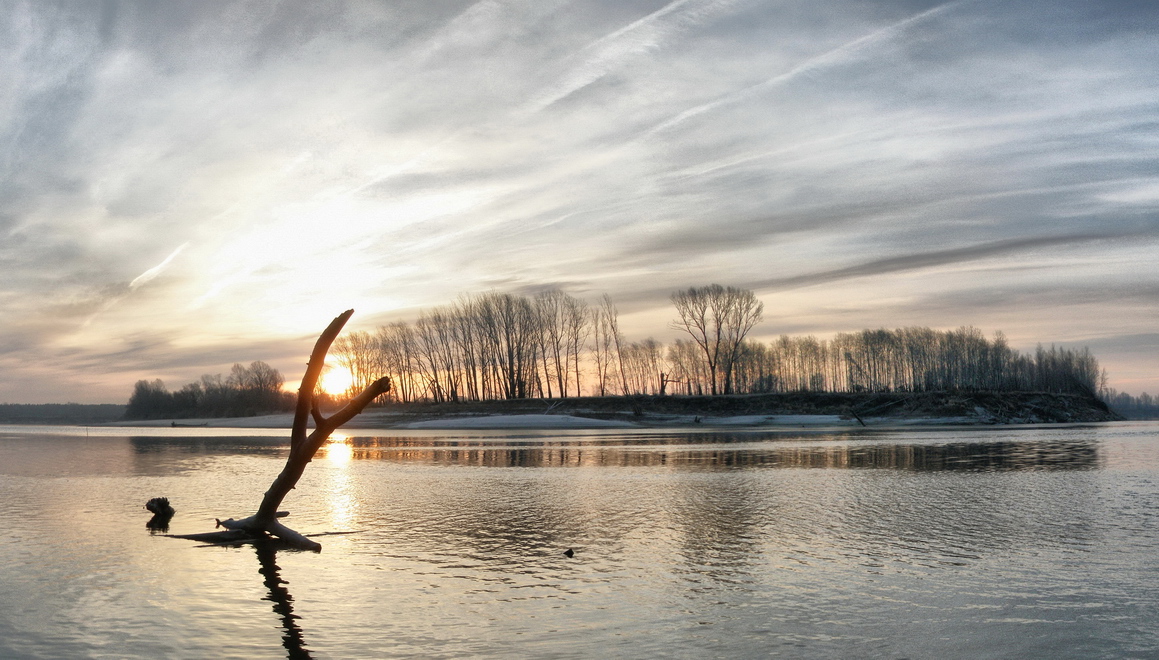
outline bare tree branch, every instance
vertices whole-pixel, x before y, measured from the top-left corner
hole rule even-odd
[[[390,390],[392,381],[386,377],[378,379],[330,417],[323,417],[314,400],[314,393],[328,350],[354,311],[348,310],[332,321],[316,342],[300,386],[291,435],[291,449],[285,467],[266,492],[256,514],[246,518],[219,520],[218,524],[231,532],[183,536],[197,540],[208,540],[215,535],[232,540],[247,535],[253,536],[272,535],[300,549],[320,551],[321,545],[281,523],[278,519],[286,514],[277,510],[286,495],[295,487],[306,466],[331,433],[357,415],[378,396]],[[308,422],[312,417],[315,423],[315,430],[307,435]]]

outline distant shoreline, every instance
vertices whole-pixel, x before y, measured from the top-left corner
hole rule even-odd
[[[401,421],[383,416],[372,415],[346,425],[339,431],[472,430],[514,431],[523,430],[561,431],[570,430],[659,429],[686,430],[793,429],[830,430],[867,428],[872,429],[986,427],[1026,425],[1031,426],[1049,426],[1100,423],[1114,420],[1059,422],[984,423],[966,418],[923,418],[919,419],[877,418],[866,420],[864,425],[854,420],[824,415],[751,416],[711,418],[701,418],[701,421],[635,422],[581,418],[565,415],[498,415],[437,418],[420,421]],[[289,431],[291,423],[283,414],[242,418],[214,419],[203,425],[179,425],[174,428],[219,429],[283,429]],[[93,426],[113,428],[172,428],[168,420],[138,420],[99,424]]]
[[[347,429],[452,430],[537,430],[664,428],[810,427],[847,427],[860,426],[857,421],[833,415],[737,416],[729,417],[699,417],[658,420],[654,419],[604,419],[563,414],[477,414],[418,416],[406,413],[372,412],[363,414],[343,427]],[[177,421],[175,428],[260,428],[289,429],[292,424],[292,414],[277,414],[253,417],[186,420],[138,420],[114,422],[100,425],[136,428],[170,428]],[[924,420],[920,423],[945,425],[969,422],[948,418],[939,420]]]
[[[447,429],[493,428],[654,428],[695,426],[733,428],[741,426],[798,427],[926,426],[1097,422],[1123,420],[1094,396],[1037,392],[939,392],[839,393],[797,392],[776,394],[697,396],[622,396],[394,404],[369,409],[347,424],[347,428]],[[0,405],[0,424],[67,424],[138,427],[288,428],[293,424],[291,412],[245,417],[123,420],[124,406],[68,404],[26,406]]]
[[[1071,394],[1035,392],[799,393],[701,396],[625,396],[394,404],[368,410],[347,424],[346,428],[422,429],[516,429],[716,427],[857,427],[1075,423],[1123,420],[1096,397]],[[101,425],[141,427],[290,428],[293,414],[280,413],[253,417],[134,420],[102,420]]]

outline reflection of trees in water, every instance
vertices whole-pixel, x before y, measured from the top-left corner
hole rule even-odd
[[[804,446],[772,442],[754,443],[752,438],[741,436],[728,443],[717,436],[692,435],[675,438],[647,438],[638,442],[617,441],[614,445],[601,442],[537,440],[520,444],[465,440],[440,443],[421,438],[356,438],[351,441],[353,459],[376,459],[407,463],[488,467],[677,467],[694,469],[777,468],[891,469],[929,471],[1073,470],[1099,468],[1100,460],[1096,442],[1087,440],[962,442],[935,444],[823,444]]]
[[[133,436],[129,438],[134,473],[143,476],[163,476],[171,474],[174,469],[187,469],[191,460],[215,456],[249,455],[262,456],[284,456],[288,449],[288,440],[282,438],[238,437],[167,437]]]
[[[836,514],[833,535],[846,548],[879,558],[927,565],[967,563],[987,554],[1025,551],[1078,551],[1099,540],[1097,475],[1091,470],[1063,476],[1046,470],[1021,474],[1005,471],[941,474],[933,472],[895,473],[874,479],[838,480],[831,491],[824,494],[812,516],[816,518],[826,511]]]
[[[811,447],[779,451],[778,462],[786,467],[902,469],[920,471],[1033,470],[1037,469],[1052,470],[1090,469],[1098,467],[1099,461],[1097,446],[1094,442],[1070,441],[1066,442],[1000,442],[954,443],[931,445],[906,444],[892,445],[870,445],[846,447]]]
[[[847,444],[866,437],[853,434],[831,434],[810,437],[821,442],[802,447],[802,436],[735,433],[696,433],[572,439],[489,440],[406,437],[366,437],[348,439],[352,458],[441,465],[492,467],[669,467],[719,469],[759,467],[916,470],[921,471],[992,470],[1062,470],[1098,468],[1100,463],[1096,441],[1088,440],[957,442],[929,444]],[[286,449],[280,442],[266,443],[249,438],[178,438],[130,437],[130,444],[139,456],[236,454],[281,455]]]
[[[273,603],[273,611],[280,616],[283,629],[282,643],[287,652],[287,657],[293,660],[304,660],[312,657],[306,648],[302,631],[298,623],[299,616],[293,613],[293,599],[284,585],[289,584],[280,576],[280,568],[276,563],[276,541],[260,541],[254,544],[260,564],[259,573],[264,577],[264,582],[270,594],[265,598]]]
[[[1009,435],[974,442],[890,442],[890,436],[857,433],[800,435],[752,433],[672,434],[661,435],[530,438],[357,437],[346,440],[354,459],[432,466],[527,467],[653,467],[635,472],[568,470],[399,470],[402,481],[364,479],[359,521],[389,541],[382,547],[451,570],[463,566],[486,573],[488,581],[564,589],[552,577],[566,564],[561,552],[576,547],[575,567],[624,555],[642,564],[678,564],[672,570],[686,577],[675,588],[709,593],[759,578],[755,562],[797,560],[897,562],[928,565],[965,561],[1015,548],[1079,547],[1094,540],[1091,493],[1082,476],[1047,473],[1100,467],[1099,443],[1079,433],[1064,439],[1013,441]],[[263,576],[285,631],[283,641],[291,657],[306,657],[300,628],[272,553],[258,549]],[[178,443],[168,440],[137,440],[142,457],[165,451],[217,453],[230,451],[229,443],[207,438]],[[248,439],[232,439],[237,453],[281,452]],[[527,560],[532,556],[557,558],[559,563]],[[776,472],[759,468],[818,468]],[[366,476],[381,472],[369,470],[351,474]],[[1057,510],[1074,512],[1060,520]],[[961,435],[934,435],[957,440]]]
[[[764,532],[764,512],[771,504],[744,479],[721,478],[683,480],[668,509],[682,567],[676,571],[685,574],[689,582],[698,583],[707,577],[715,583],[744,583],[751,579],[749,568],[760,559],[759,544]]]
[[[191,454],[239,454],[278,455],[288,450],[288,439],[273,437],[266,438],[258,437],[164,437],[134,436],[129,438],[130,444],[135,452],[141,454],[168,453]]]
[[[519,563],[532,554],[560,554],[572,544],[566,539],[574,538],[581,524],[560,495],[552,486],[530,482],[520,482],[519,488],[507,490],[498,497],[490,490],[477,491],[470,488],[470,484],[463,484],[453,492],[442,491],[441,514],[438,523],[425,526],[427,530],[436,533],[448,532],[461,541],[466,541],[451,560],[483,561],[495,568],[514,562]]]
[[[519,490],[470,490],[477,478],[420,499],[405,509],[416,512],[434,509],[442,517],[434,524],[397,519],[397,534],[413,537],[421,528],[422,542],[445,546],[455,553],[468,538],[482,567],[503,571],[527,551],[560,551],[580,539],[600,539],[605,554],[622,551],[644,527],[654,539],[655,562],[676,562],[690,589],[712,591],[753,580],[752,566],[770,551],[795,559],[900,561],[910,563],[962,562],[1011,547],[1090,542],[1089,521],[1080,512],[1091,507],[1084,489],[1072,492],[1070,480],[1007,478],[1002,474],[1096,470],[1100,465],[1099,447],[1094,440],[957,442],[939,444],[793,443],[764,442],[693,444],[698,435],[665,445],[617,445],[543,441],[512,447],[484,443],[435,446],[427,439],[354,439],[354,458],[439,466],[516,467],[635,467],[656,469],[657,480],[646,480],[659,490],[640,493],[635,502],[613,477],[608,490],[599,485],[587,496],[568,491],[584,482],[579,470],[576,477],[518,479]],[[1047,525],[1053,506],[1073,507],[1076,512],[1061,526]],[[796,474],[770,475],[772,482],[754,472],[798,467]],[[979,488],[976,478],[986,479],[986,487]],[[944,479],[952,473],[965,479]]]

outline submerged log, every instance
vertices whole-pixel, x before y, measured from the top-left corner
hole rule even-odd
[[[281,523],[278,519],[288,514],[277,510],[284,498],[293,489],[317,451],[333,432],[356,416],[377,397],[389,391],[392,383],[388,377],[378,379],[339,410],[327,418],[321,414],[314,397],[315,389],[329,348],[353,313],[349,309],[332,321],[316,342],[300,385],[291,434],[290,452],[285,467],[266,492],[256,513],[246,518],[218,520],[218,525],[228,531],[180,537],[215,543],[243,542],[248,538],[273,536],[298,549],[320,551],[320,544]],[[307,424],[312,417],[315,424],[314,430],[308,433]]]

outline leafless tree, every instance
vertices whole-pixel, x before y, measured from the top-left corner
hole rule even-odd
[[[661,394],[666,368],[662,344],[652,337],[639,342],[628,342],[621,347],[622,360],[627,386],[625,394]]]
[[[618,381],[620,393],[625,393],[627,389],[626,379],[623,371],[622,354],[620,348],[622,341],[618,326],[618,312],[610,297],[606,293],[601,299],[601,303],[595,310],[593,322],[593,342],[592,351],[596,369],[597,387],[599,396],[613,394],[613,380]]]
[[[352,382],[346,395],[353,396],[364,389],[375,380],[387,374],[381,343],[377,337],[366,331],[356,331],[339,338],[334,342],[333,351],[336,361],[351,373]]]
[[[510,294],[493,292],[474,298],[477,324],[481,332],[481,344],[492,382],[497,386],[498,393],[503,399],[525,398],[531,395],[535,388],[537,369],[537,354],[535,342],[537,327],[533,304],[526,298]]]
[[[555,289],[532,298],[504,293],[461,296],[454,304],[423,312],[413,327],[401,321],[380,328],[374,336],[359,332],[335,343],[335,350],[363,387],[374,375],[390,375],[395,382],[394,397],[403,402],[420,398],[469,400],[582,394],[585,369],[592,394],[787,392],[791,391],[866,392],[947,390],[1004,390],[1099,391],[1105,378],[1090,352],[1050,347],[1025,356],[1010,348],[1001,332],[989,339],[972,326],[943,331],[917,327],[839,333],[829,340],[783,336],[767,344],[746,338],[761,316],[764,308],[750,291],[711,285],[672,294],[680,318],[671,325],[689,334],[666,348],[654,340],[628,341],[620,333],[617,308],[606,294],[595,307]],[[226,383],[209,379],[175,393],[161,392],[146,380],[141,385],[138,401],[155,400],[172,408],[176,404],[164,397],[205,402],[240,378],[232,376]],[[247,379],[251,370],[238,366]]]
[[[378,350],[382,353],[385,373],[391,376],[395,386],[392,391],[396,399],[403,402],[414,401],[417,397],[415,390],[417,353],[413,328],[404,321],[398,321],[378,328],[376,334]]]
[[[624,352],[623,347],[624,339],[619,329],[618,320],[618,310],[607,293],[602,298],[602,308],[604,312],[604,319],[615,350],[614,356],[617,369],[620,379],[620,394],[627,394],[629,390],[624,362]]]
[[[566,350],[573,370],[575,385],[575,392],[577,396],[582,395],[581,370],[581,358],[587,339],[591,332],[591,315],[587,304],[576,298],[568,296],[564,298],[563,323]]]
[[[464,375],[461,366],[460,342],[457,336],[460,325],[455,318],[455,309],[447,307],[441,307],[422,314],[415,326],[415,335],[417,339],[419,363],[425,375],[428,389],[433,399],[437,401],[447,400],[459,401]]]
[[[737,358],[741,343],[748,333],[763,317],[763,305],[750,290],[713,284],[705,287],[694,287],[673,293],[671,299],[676,308],[678,317],[672,324],[673,328],[687,332],[703,351],[709,372],[713,375],[710,385],[710,393],[717,394],[721,389],[726,394],[732,392],[732,379],[733,365]]]
[[[673,391],[688,395],[703,395],[709,390],[711,377],[698,345],[692,340],[677,339],[668,349],[667,360],[671,367],[671,380],[675,386]]]
[[[568,296],[557,288],[540,293],[535,300],[535,310],[539,322],[540,344],[540,353],[548,391],[548,397],[552,398],[552,386],[553,380],[560,397],[566,397],[568,388],[568,355],[567,348],[565,300]]]
[[[486,359],[481,338],[481,329],[475,319],[475,307],[470,298],[463,295],[455,304],[451,313],[454,330],[455,347],[462,373],[462,380],[465,397],[472,400],[484,399],[486,372]]]

